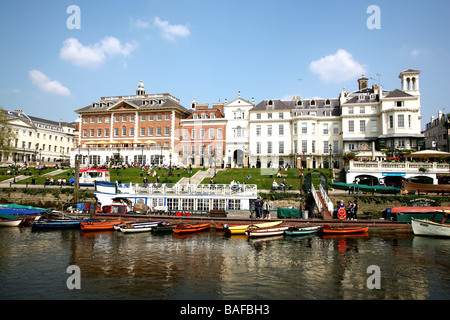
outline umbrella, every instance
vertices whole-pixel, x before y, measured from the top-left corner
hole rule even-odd
[[[415,152],[408,155],[405,155],[405,157],[420,158],[430,158],[443,157],[450,156],[450,153],[446,152],[439,151],[435,150],[423,150],[421,151]]]

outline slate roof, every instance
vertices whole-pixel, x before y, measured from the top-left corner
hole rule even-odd
[[[269,100],[271,99],[264,100],[259,103],[253,108],[250,110],[251,112],[258,111],[284,111],[288,110],[292,113],[303,113],[303,115],[308,115],[304,113],[315,112],[317,116],[325,116],[325,111],[331,111],[332,116],[340,116],[340,108],[339,99],[334,98],[332,99],[311,99],[295,100],[297,99],[289,100]],[[269,103],[272,102],[272,105]]]

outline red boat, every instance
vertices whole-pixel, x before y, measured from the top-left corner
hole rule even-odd
[[[178,233],[178,234],[182,233],[186,233],[202,231],[210,229],[211,225],[210,223],[199,223],[195,224],[178,224],[173,230],[174,233]]]
[[[96,231],[109,230],[113,230],[115,225],[123,224],[125,222],[121,221],[85,221],[87,222],[83,222],[80,224],[81,230],[86,231]]]
[[[329,225],[325,225],[322,230],[323,234],[333,234],[337,235],[342,234],[348,234],[363,233],[368,232],[369,228],[370,227],[330,227]]]

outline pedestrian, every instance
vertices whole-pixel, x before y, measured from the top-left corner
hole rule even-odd
[[[354,201],[353,210],[353,214],[352,216],[354,220],[357,220],[357,218],[358,204],[356,198]]]
[[[347,219],[350,220],[353,214],[353,205],[351,201],[348,201],[347,209],[347,213],[348,213]]]
[[[263,211],[264,209],[264,219],[269,219],[270,217],[270,204],[268,200],[266,199],[264,202]]]

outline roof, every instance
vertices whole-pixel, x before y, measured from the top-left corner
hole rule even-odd
[[[402,98],[415,97],[403,91],[398,89],[395,89],[387,94],[384,98]]]
[[[264,100],[259,103],[253,108],[249,111],[273,111],[271,110],[280,111],[290,111],[294,113],[297,113],[305,111],[310,112],[316,112],[316,116],[324,116],[326,111],[331,111],[332,116],[340,116],[340,108],[339,99],[335,98],[331,99],[326,99],[320,98],[318,99],[307,99],[277,100]]]

